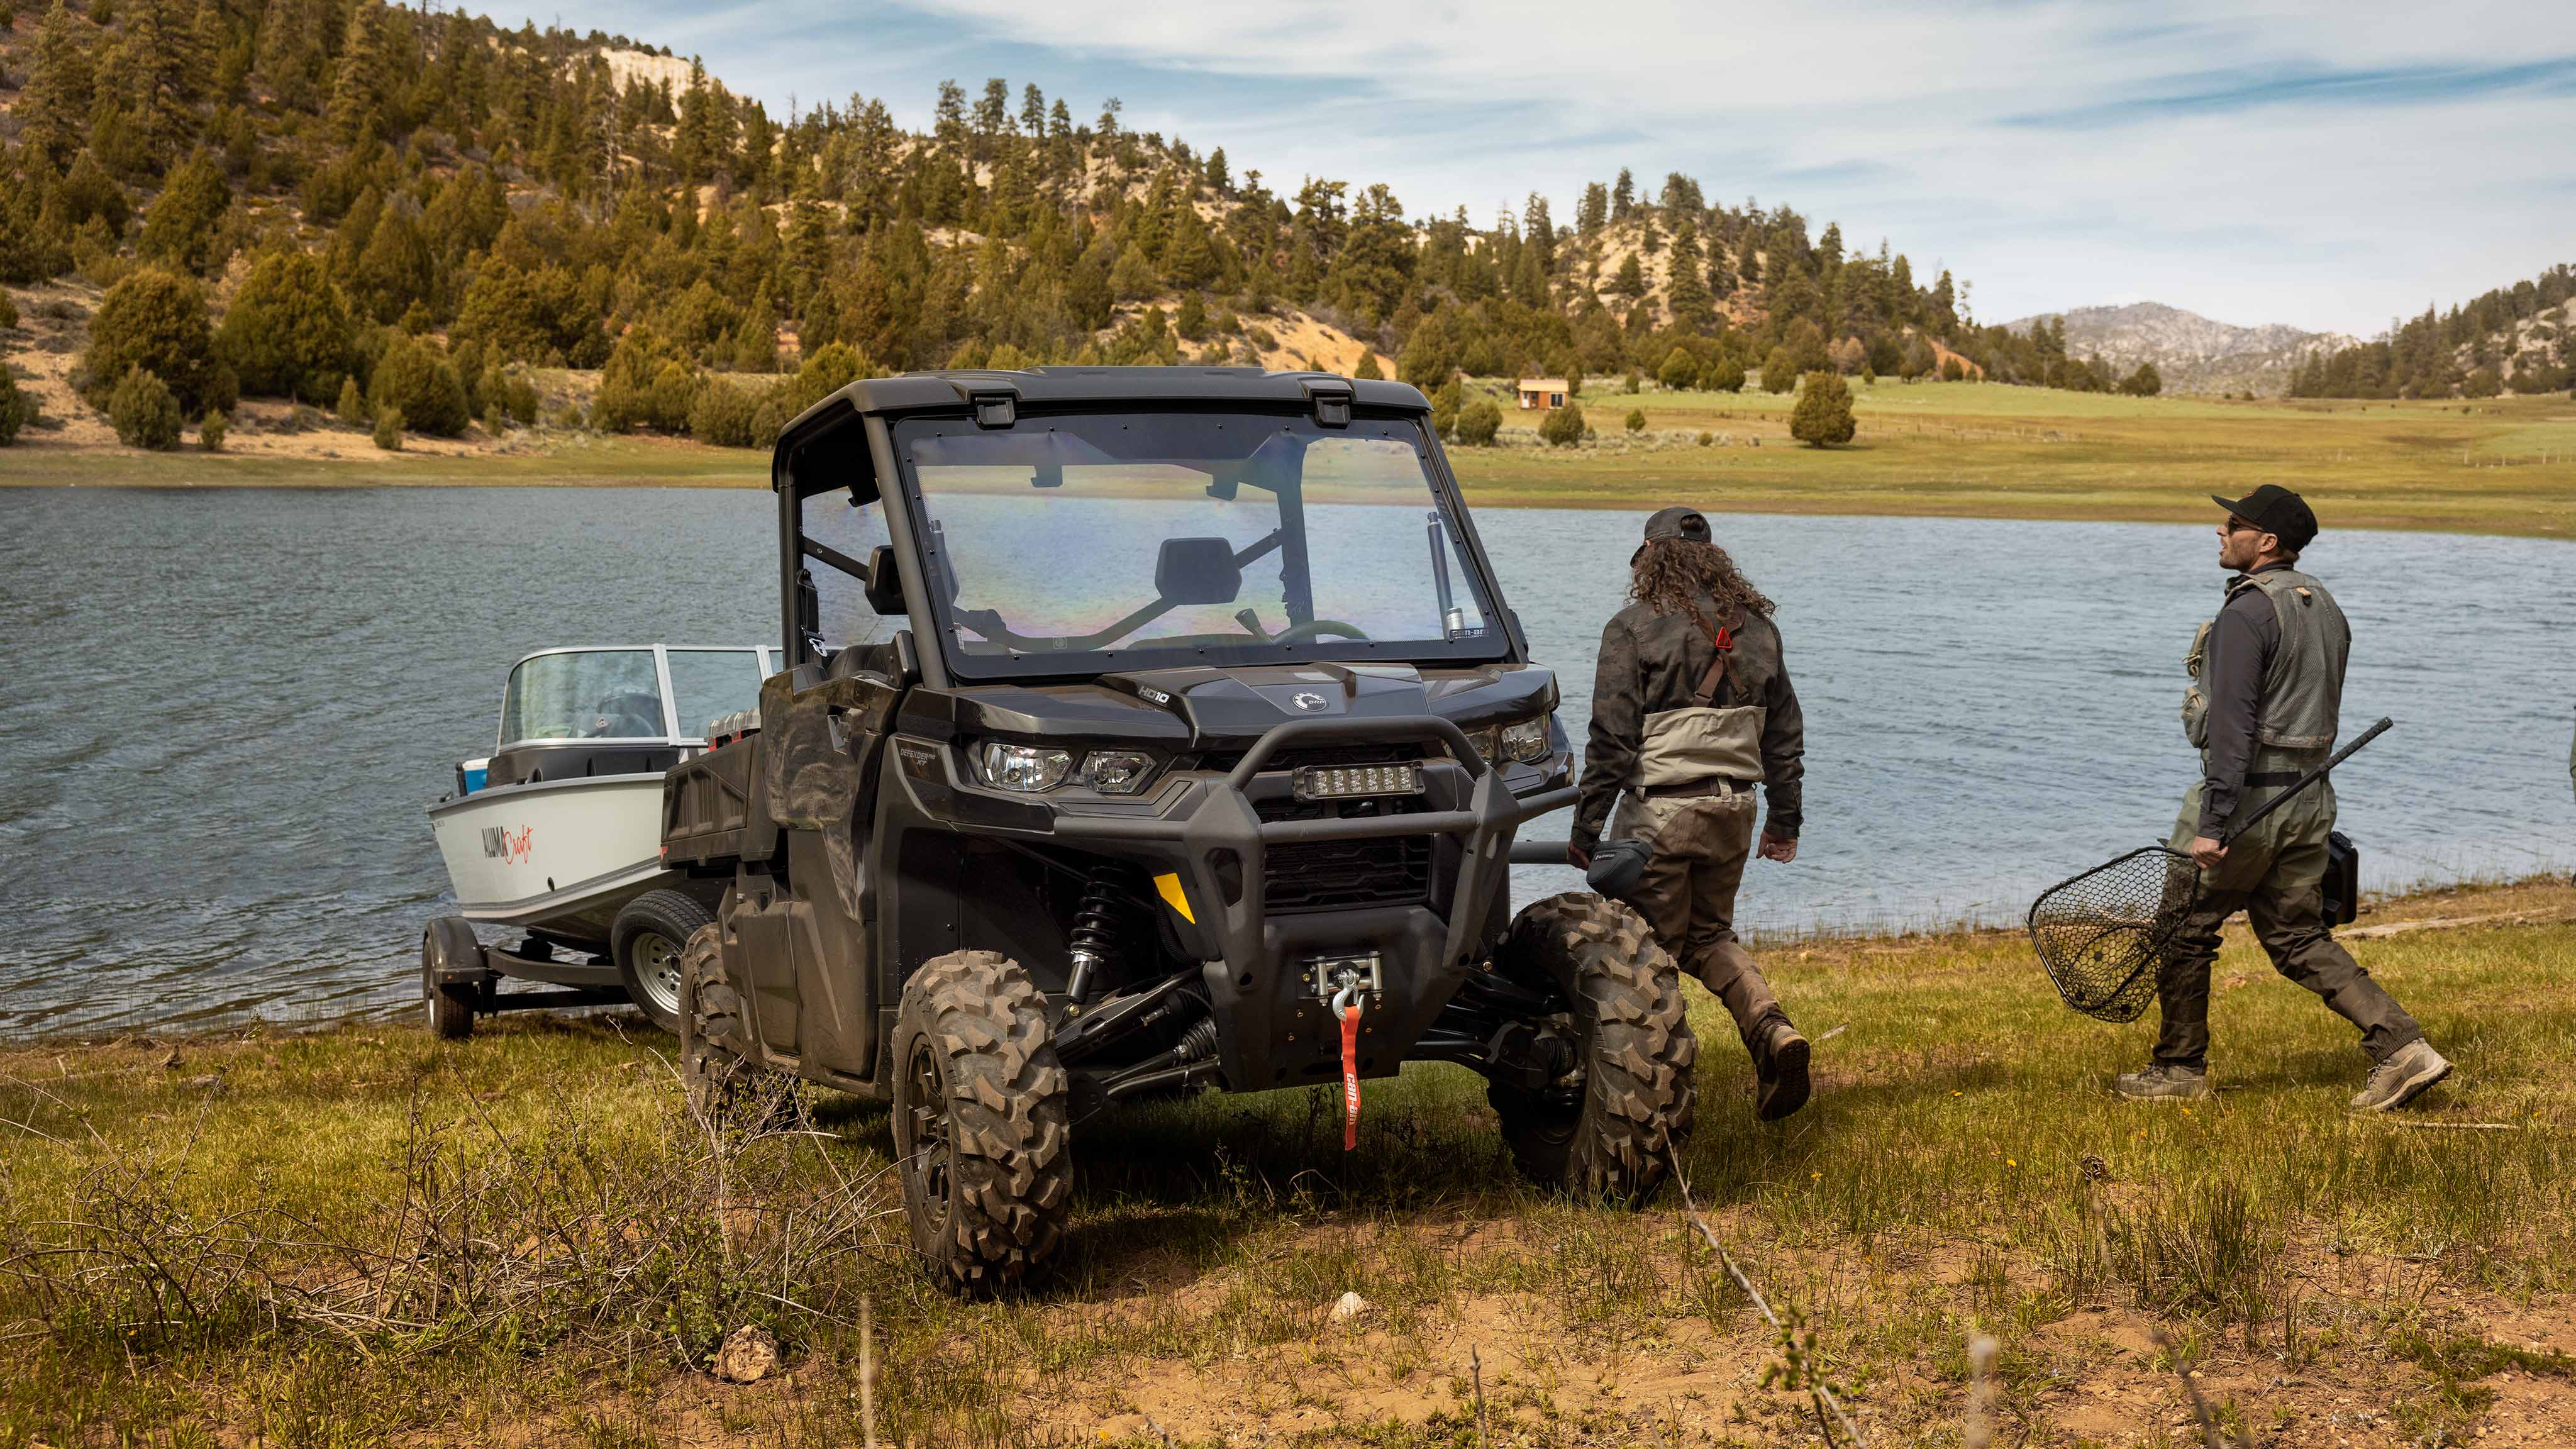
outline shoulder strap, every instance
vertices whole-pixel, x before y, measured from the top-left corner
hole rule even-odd
[[[1687,606],[1692,618],[1712,645],[1713,657],[1692,696],[1693,708],[1711,708],[1728,676],[1728,668],[1734,643],[1731,628],[1726,626],[1712,627],[1694,605]]]

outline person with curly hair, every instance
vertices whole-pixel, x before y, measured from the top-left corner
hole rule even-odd
[[[1645,839],[1652,847],[1642,878],[1621,897],[1644,917],[1663,946],[1727,1006],[1756,1067],[1756,1115],[1768,1122],[1796,1112],[1809,1097],[1809,1044],[1791,1022],[1733,928],[1736,895],[1751,855],[1787,864],[1795,859],[1802,816],[1803,722],[1769,600],[1744,577],[1696,510],[1673,506],[1653,514],[1633,558],[1629,601],[1605,626],[1597,663],[1589,738],[1568,854],[1572,865],[1588,869],[1607,824],[1613,839]],[[1754,783],[1768,799],[1768,819],[1756,844]]]

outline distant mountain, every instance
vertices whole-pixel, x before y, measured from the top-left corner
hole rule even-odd
[[[2308,351],[2351,346],[2358,340],[2345,334],[2310,332],[2278,323],[2248,327],[2228,324],[2160,303],[2145,302],[2116,307],[2089,307],[2019,319],[2006,325],[2023,334],[2037,321],[2063,319],[2066,354],[2074,359],[2098,355],[2116,375],[2125,375],[2143,361],[2155,364],[2167,392],[2213,392],[2250,390],[2263,394],[2283,394]]]

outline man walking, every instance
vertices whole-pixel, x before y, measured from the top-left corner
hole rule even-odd
[[[1792,1025],[1733,929],[1734,899],[1755,843],[1753,782],[1762,781],[1770,808],[1758,853],[1783,864],[1795,859],[1801,815],[1803,723],[1768,600],[1744,580],[1696,510],[1672,506],[1654,514],[1633,557],[1629,602],[1606,624],[1598,657],[1588,746],[1568,855],[1573,865],[1587,867],[1616,800],[1615,838],[1649,837],[1654,849],[1641,882],[1626,895],[1668,951],[1727,1005],[1757,1069],[1757,1116],[1774,1121],[1800,1109],[1809,1095],[1809,1044]]]
[[[2360,1111],[2397,1109],[2446,1076],[2452,1067],[2425,1039],[2421,1028],[2332,937],[2323,919],[2322,889],[2337,806],[2330,780],[2320,781],[2227,845],[2219,843],[2231,819],[2262,804],[2329,756],[2336,738],[2351,630],[2325,585],[2295,566],[2319,527],[2303,498],[2276,485],[2264,485],[2243,499],[2212,498],[2229,513],[2219,532],[2219,564],[2232,572],[2218,617],[2202,626],[2186,659],[2185,734],[2202,755],[2203,777],[2188,791],[2171,845],[2192,855],[2201,869],[2202,895],[2159,966],[2160,1031],[2151,1065],[2116,1079],[2117,1093],[2131,1099],[2201,1098],[2211,1092],[2206,1066],[2210,977],[2226,919],[2243,909],[2278,972],[2313,992],[2358,1029],[2374,1065],[2351,1105]]]

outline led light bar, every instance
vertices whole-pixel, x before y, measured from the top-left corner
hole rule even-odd
[[[1296,798],[1308,801],[1421,794],[1425,789],[1422,768],[1418,763],[1396,763],[1379,765],[1302,767],[1295,773],[1293,787]]]

